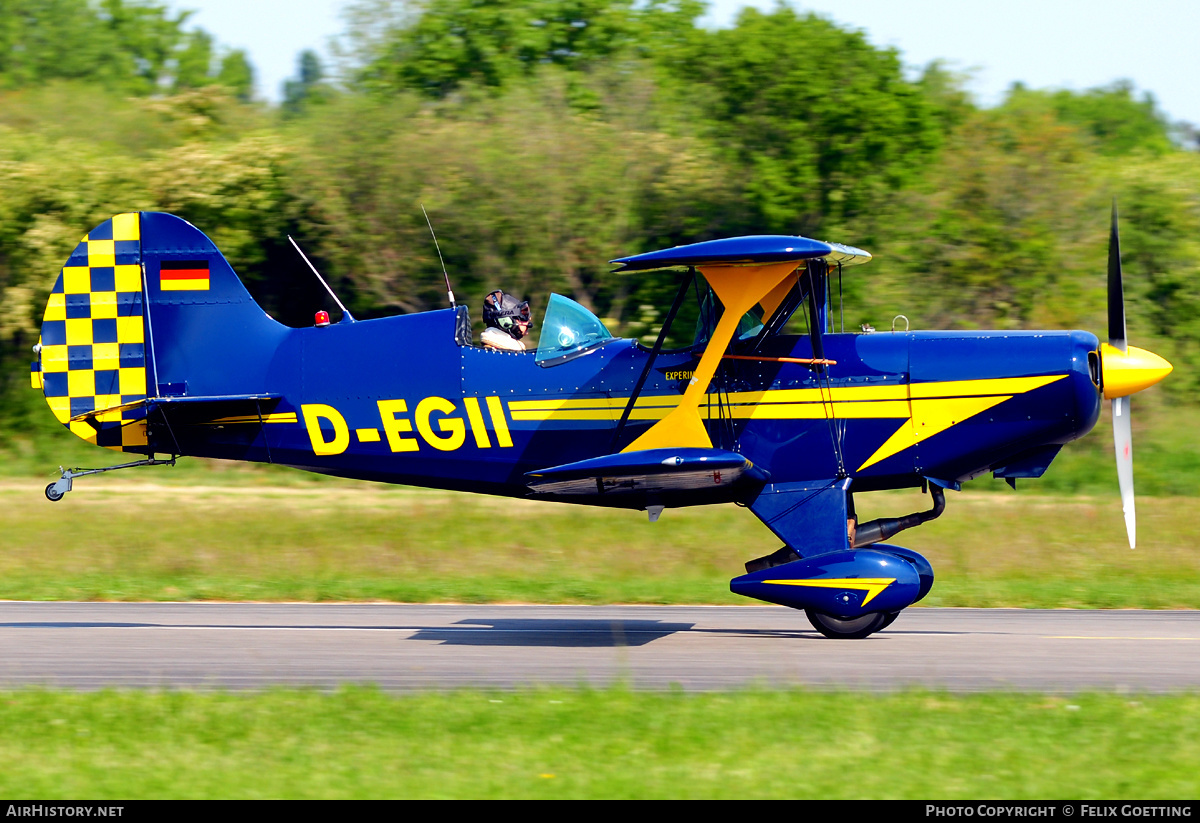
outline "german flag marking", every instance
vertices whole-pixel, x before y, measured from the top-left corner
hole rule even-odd
[[[207,260],[181,260],[177,261],[162,261],[160,268],[160,290],[165,291],[181,291],[198,290],[207,291],[210,287],[210,277],[209,264]]]

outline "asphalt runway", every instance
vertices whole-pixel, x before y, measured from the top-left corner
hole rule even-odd
[[[318,604],[94,603],[0,602],[0,687],[245,689],[284,685],[329,688],[344,684],[371,684],[390,690],[629,684],[634,689],[718,690],[745,687],[800,686],[874,691],[918,687],[957,692],[988,690],[1163,692],[1200,688],[1200,612],[949,609],[910,608],[888,629],[865,640],[828,640],[812,630],[802,613],[773,606],[701,607]]]

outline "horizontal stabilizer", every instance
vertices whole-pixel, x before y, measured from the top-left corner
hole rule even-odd
[[[253,423],[266,422],[297,422],[296,414],[292,412],[281,415],[273,413],[281,398],[278,394],[255,394],[251,395],[189,396],[148,398],[114,407],[90,411],[73,417],[71,422],[84,421],[91,422],[119,412],[143,409],[148,413],[153,410],[161,410],[170,423],[185,425]]]
[[[766,473],[740,454],[716,449],[688,448],[661,448],[613,454],[527,473],[527,486],[537,494],[586,495],[680,491],[727,486],[742,480],[764,483],[769,479]]]
[[[778,235],[756,235],[721,239],[686,245],[613,260],[620,267],[617,271],[625,272],[708,266],[742,266],[794,262],[798,263],[811,259],[823,259],[831,263],[848,265],[870,261],[872,255],[860,249],[835,243],[829,243],[798,236]]]

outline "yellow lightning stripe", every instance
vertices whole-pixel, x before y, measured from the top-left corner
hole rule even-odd
[[[912,417],[899,427],[857,470],[860,471],[898,453],[979,413],[1010,399],[1013,395],[1002,395],[990,397],[941,399],[935,401],[917,400],[911,402]]]
[[[515,421],[566,420],[611,420],[615,422],[615,412],[610,398],[580,399],[561,398],[546,400],[509,401],[508,406],[511,418]]]
[[[763,580],[762,583],[771,584],[823,588],[846,589],[859,590],[869,593],[860,606],[865,607],[872,599],[884,590],[891,584],[895,582],[895,578],[855,578],[853,579],[824,579],[802,580],[787,579],[779,580]]]
[[[511,412],[523,411],[543,411],[563,409],[598,408],[611,408],[618,402],[627,402],[627,399],[616,398],[598,397],[581,399],[567,398],[562,398],[539,400],[515,400],[509,401],[508,405]]]
[[[845,386],[822,390],[818,388],[735,392],[725,395],[726,403],[718,404],[714,395],[700,406],[701,417],[716,417],[721,404],[725,416],[737,419],[823,419],[831,411],[833,417],[845,419],[917,419],[912,426],[902,427],[887,443],[899,446],[904,431],[921,427],[921,437],[888,453],[873,455],[865,467],[1014,396],[1061,379],[1064,375],[870,386]],[[599,397],[582,399],[513,400],[508,403],[512,419],[521,421],[614,420],[628,402],[628,397]],[[679,404],[679,394],[639,397],[629,418],[635,420],[660,420]]]
[[[936,398],[1006,394],[1013,395],[1027,392],[1065,378],[1066,374],[1018,377],[918,383],[909,384],[909,395],[913,398]]]
[[[908,422],[901,425],[856,471],[860,471],[911,447],[1015,396],[1063,379],[1066,375],[1043,376],[910,384],[910,396],[911,416]],[[835,403],[834,416],[847,416],[840,414]]]
[[[734,392],[727,395],[731,403],[765,403],[820,402],[829,400],[850,402],[896,400],[907,400],[909,393],[909,385],[902,382],[884,385],[836,386],[829,388],[786,389]]]
[[[803,403],[732,404],[725,412],[724,416],[736,419],[823,419],[828,416],[828,403],[816,402]],[[909,404],[905,401],[856,402],[834,401],[832,416],[836,418],[855,419],[873,419],[894,418],[901,419],[909,417]],[[709,405],[710,418],[719,416],[719,404],[713,403]]]
[[[837,416],[869,418],[903,418],[908,416],[907,385],[890,385],[843,387],[823,391],[817,388],[743,392],[734,392],[724,396],[727,401],[725,415],[745,419],[822,419],[826,416],[825,407],[831,399],[837,406]],[[509,401],[508,406],[514,420],[615,420],[628,402],[628,397],[598,397],[583,399],[561,398],[554,399]],[[639,396],[629,418],[635,420],[659,420],[679,405],[681,395]],[[717,417],[715,397],[701,404],[701,416]]]
[[[549,420],[609,420],[615,423],[628,401],[628,397],[598,397],[585,399],[515,400],[508,403],[512,420],[528,421]],[[680,395],[650,396],[639,398],[630,419],[661,419],[671,410],[679,405]]]
[[[830,416],[836,419],[895,419],[905,421],[856,471],[861,471],[1014,397],[1066,378],[1065,374],[1039,376],[915,383],[735,392],[726,395],[724,405],[710,395],[696,408],[700,417],[711,419],[719,415],[744,420],[818,420]],[[582,399],[511,400],[508,407],[513,421],[613,421],[628,402],[628,397],[599,397]],[[682,397],[677,395],[639,397],[629,417],[633,420],[662,420],[678,407]]]

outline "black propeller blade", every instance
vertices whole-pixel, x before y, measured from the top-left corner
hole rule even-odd
[[[1108,306],[1109,344],[1123,352],[1127,352],[1126,326],[1123,293],[1122,271],[1120,253],[1117,204],[1114,197],[1112,205],[1111,227],[1108,260],[1107,300]]]

